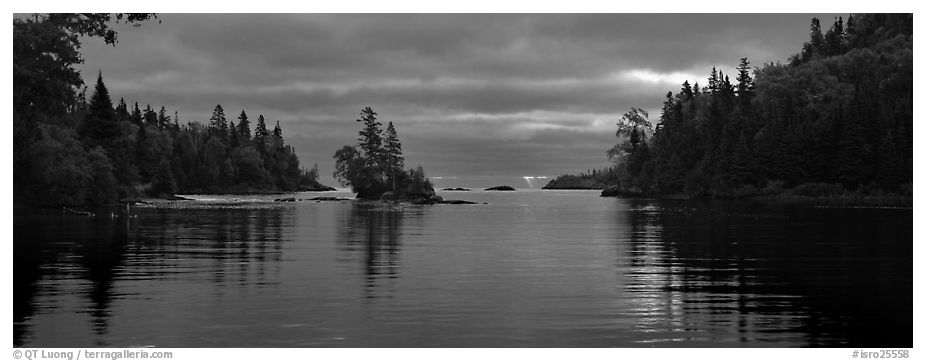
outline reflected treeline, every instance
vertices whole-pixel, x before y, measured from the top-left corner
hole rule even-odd
[[[391,297],[392,289],[388,287],[398,276],[398,260],[401,243],[400,238],[405,210],[402,205],[395,205],[376,202],[355,202],[344,209],[345,214],[338,218],[344,223],[338,228],[337,241],[341,249],[360,255],[363,260],[363,270],[366,280],[364,292],[366,298],[371,299],[382,297]],[[387,294],[380,294],[383,290]]]
[[[912,347],[912,212],[908,210],[864,209],[824,209],[782,204],[714,201],[630,200],[629,222],[630,230],[626,289],[638,303],[639,328],[648,332],[653,341],[682,337],[690,341],[753,343],[776,342],[780,345],[866,347]]]
[[[29,320],[36,312],[54,312],[55,304],[36,304],[37,295],[61,296],[73,293],[84,299],[87,304],[85,311],[90,317],[91,327],[98,336],[105,336],[108,332],[109,309],[113,296],[113,280],[117,271],[121,267],[128,237],[127,217],[118,216],[118,210],[99,210],[101,217],[42,213],[28,210],[15,210],[14,219],[14,345],[21,346],[30,335]],[[74,280],[85,280],[89,282],[76,290],[54,287],[52,282],[41,281]],[[105,345],[98,341],[97,346]]]
[[[31,318],[37,314],[57,312],[58,299],[75,295],[80,298],[77,312],[89,314],[95,346],[108,346],[107,336],[110,332],[110,314],[114,303],[121,299],[137,296],[135,281],[142,281],[147,286],[170,287],[171,282],[203,275],[203,280],[211,280],[217,295],[222,297],[225,283],[257,287],[277,284],[282,256],[282,225],[288,209],[164,209],[141,208],[132,210],[134,217],[124,217],[117,209],[112,213],[99,211],[96,217],[15,211],[14,221],[14,346],[28,345],[31,332]],[[130,281],[125,287],[119,288],[120,281]]]

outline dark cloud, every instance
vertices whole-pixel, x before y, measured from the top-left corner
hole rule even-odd
[[[161,14],[162,23],[120,28],[120,43],[114,48],[92,39],[85,41],[84,76],[102,69],[111,93],[126,100],[179,111],[183,121],[205,121],[217,103],[236,116],[244,108],[253,119],[263,113],[269,122],[280,120],[288,139],[306,164],[317,162],[323,170],[332,168],[331,155],[339,145],[355,142],[359,109],[372,105],[383,120],[396,122],[410,163],[421,163],[433,174],[529,174],[552,175],[606,165],[603,151],[613,143],[613,124],[630,105],[650,109],[653,120],[666,91],[677,91],[682,80],[702,80],[714,65],[731,74],[740,57],[748,57],[756,64],[787,60],[804,42],[810,18],[817,15],[825,25],[833,15],[785,14],[232,14]]]

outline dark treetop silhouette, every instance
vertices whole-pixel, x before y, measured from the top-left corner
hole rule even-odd
[[[115,44],[118,35],[109,28],[111,14],[50,14],[14,20],[14,100],[14,199],[17,204],[46,205],[74,205],[111,203],[121,198],[147,195],[156,196],[196,192],[227,193],[311,190],[331,190],[317,182],[317,166],[309,170],[301,169],[293,148],[285,144],[280,123],[269,133],[262,114],[252,137],[248,115],[242,110],[237,124],[226,121],[222,107],[217,105],[208,126],[190,122],[181,126],[178,111],[171,116],[163,105],[157,113],[149,104],[143,111],[135,103],[131,110],[123,99],[114,107],[100,71],[92,97],[88,103],[80,74],[73,66],[81,62],[79,36],[101,37],[109,44]],[[152,18],[151,14],[116,14],[116,21],[138,22]]]
[[[616,135],[623,140],[606,153],[615,164],[611,169],[590,171],[580,176],[563,176],[551,181],[547,188],[600,188],[612,185],[609,194],[685,194],[689,196],[722,198],[780,194],[784,189],[801,196],[835,196],[849,194],[863,196],[899,195],[905,197],[912,196],[912,73],[912,14],[863,14],[850,16],[846,23],[840,17],[824,35],[817,18],[811,20],[811,40],[786,64],[767,64],[752,74],[749,60],[742,58],[737,68],[736,83],[714,67],[704,88],[684,82],[678,94],[667,93],[658,124],[652,130],[646,112],[633,108],[621,118]]]

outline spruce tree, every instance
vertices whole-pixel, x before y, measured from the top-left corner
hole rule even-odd
[[[146,125],[154,126],[156,127],[158,123],[158,117],[156,112],[151,108],[150,104],[149,103],[144,111],[144,116],[143,114],[145,126]]]
[[[210,125],[214,134],[225,140],[228,134],[228,124],[225,116],[224,111],[221,105],[216,105],[212,114],[210,118]]]
[[[131,117],[133,123],[134,123],[139,126],[141,126],[143,121],[143,118],[141,110],[140,110],[137,102],[135,102]]]
[[[267,145],[269,141],[269,132],[266,126],[264,117],[261,113],[259,116],[257,124],[254,132],[253,141],[259,152],[265,152]]]
[[[396,187],[397,176],[403,172],[404,166],[404,158],[402,155],[401,143],[398,138],[395,128],[392,122],[389,122],[386,131],[384,145],[384,150],[387,167],[389,171],[389,176],[392,181],[393,191]]]
[[[239,138],[243,141],[251,139],[251,134],[250,127],[247,115],[243,109],[239,117],[239,122],[236,130]]]
[[[167,113],[166,109],[163,105],[159,110],[158,114],[157,123],[157,127],[160,129],[166,128],[168,125],[170,120],[170,116]]]
[[[88,106],[88,112],[81,129],[81,134],[84,138],[84,144],[91,148],[95,146],[102,146],[107,152],[111,150],[110,143],[119,133],[115,112],[107,88],[103,82],[101,73],[99,73],[95,88],[95,92]]]
[[[367,168],[379,173],[382,167],[383,142],[381,124],[377,121],[375,112],[369,107],[365,107],[361,113],[361,118],[356,120],[363,123],[363,127],[359,132],[359,147],[363,152]]]
[[[740,63],[737,69],[739,73],[736,78],[738,82],[736,89],[736,93],[741,109],[745,109],[750,103],[753,93],[754,81],[750,74],[750,69],[748,58],[741,58]]]

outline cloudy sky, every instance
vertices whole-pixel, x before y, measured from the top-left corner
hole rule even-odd
[[[703,83],[712,66],[732,75],[740,57],[748,57],[754,65],[787,60],[807,38],[810,18],[816,15],[827,28],[834,15],[806,14],[709,14],[705,15],[579,14],[520,15],[516,14],[225,14],[160,14],[161,23],[149,22],[139,28],[121,27],[117,47],[106,46],[98,38],[84,41],[85,64],[80,66],[89,85],[100,69],[114,98],[179,111],[181,120],[206,123],[216,103],[222,105],[230,119],[245,110],[253,122],[262,113],[270,125],[279,119],[287,142],[293,145],[305,167],[317,162],[326,182],[332,183],[333,152],[342,145],[356,143],[360,110],[371,105],[383,123],[393,121],[402,140],[408,166],[423,165],[430,176],[554,176],[608,165],[604,151],[614,143],[615,121],[632,106],[648,109],[654,122],[666,91],[677,91],[683,80]]]

